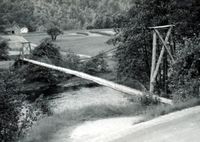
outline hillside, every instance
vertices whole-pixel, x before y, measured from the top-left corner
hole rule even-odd
[[[18,23],[20,25],[24,25],[29,27],[29,29],[34,30],[38,29],[38,27],[43,26],[47,28],[53,25],[57,25],[66,30],[69,29],[77,29],[89,27],[102,28],[108,28],[112,27],[113,17],[119,14],[128,10],[133,3],[134,0],[76,0],[59,0],[61,1],[53,0],[37,0],[33,1],[29,0],[3,0],[0,4],[1,9],[0,12],[1,16],[0,22],[4,24],[10,24],[14,22]]]

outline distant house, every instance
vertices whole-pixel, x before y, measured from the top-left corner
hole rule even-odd
[[[6,28],[5,28],[4,32],[7,34],[15,34],[16,35],[21,33],[21,28],[16,24],[14,24],[10,26]]]
[[[23,34],[25,34],[29,32],[28,28],[26,27],[24,27],[20,29],[20,33]]]

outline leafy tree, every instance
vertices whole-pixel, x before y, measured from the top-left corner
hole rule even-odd
[[[0,41],[0,60],[8,60],[9,58],[8,52],[9,48],[7,42],[5,41]]]
[[[48,38],[45,39],[41,42],[39,46],[38,46],[33,50],[31,54],[31,58],[35,59],[36,60],[44,58],[48,58],[53,64],[58,65],[60,60],[62,59],[60,58],[62,58],[60,53],[59,48],[57,45],[53,44],[51,40]]]
[[[194,98],[199,98],[200,88],[200,79],[199,81],[200,75],[200,47],[200,38],[195,37],[190,39],[185,39],[185,43],[184,44],[180,44],[178,48],[177,49],[176,55],[177,59],[176,64],[173,65],[171,74],[170,85],[170,89],[173,93],[174,100],[177,102],[182,101],[188,101],[186,100],[196,97]]]
[[[177,25],[175,33],[174,33],[176,41],[181,43],[184,39],[179,37],[191,37],[195,35],[200,29],[198,24],[193,25],[193,20],[195,24],[197,22],[193,19],[198,19],[197,13],[198,13],[197,9],[199,9],[198,2],[197,0],[193,0],[188,3],[190,4],[183,7],[179,4],[181,3],[179,0],[174,1],[170,0],[151,0],[153,1],[145,0],[137,0],[134,6],[129,10],[127,14],[123,14],[113,20],[115,21],[116,30],[118,33],[116,37],[113,40],[114,45],[118,47],[116,55],[118,62],[117,73],[118,71],[118,78],[123,77],[136,79],[140,81],[145,84],[149,82],[151,61],[152,41],[152,34],[148,27],[163,25],[171,24],[175,24]],[[193,15],[189,16],[191,12]],[[193,35],[189,33],[194,33]]]
[[[63,33],[59,28],[55,27],[54,27],[52,28],[51,28],[47,30],[47,34],[50,35],[52,40],[55,41],[56,40],[58,35],[63,34]]]
[[[119,32],[118,36],[113,40],[115,45],[118,47],[116,54],[118,61],[118,76],[119,78],[123,77],[136,79],[144,83],[146,83],[149,79],[150,72],[151,50],[151,45],[152,41],[151,32],[148,28],[149,26],[168,24],[168,17],[166,16],[168,12],[168,7],[169,1],[163,0],[157,0],[151,1],[146,0],[142,1],[137,1],[135,5],[131,8],[126,17],[121,15],[121,18],[115,21],[120,22],[116,26],[117,30],[119,26],[124,26],[117,32]]]
[[[24,72],[24,76],[27,82],[41,82],[46,83],[50,85],[55,85],[59,82],[60,82],[58,78],[59,77],[59,73],[56,71],[43,67],[31,64],[28,64],[23,68]],[[51,64],[55,65],[59,65],[61,60],[61,56],[58,47],[51,42],[51,40],[47,39],[45,39],[39,46],[34,49],[31,55],[31,58],[35,60]]]

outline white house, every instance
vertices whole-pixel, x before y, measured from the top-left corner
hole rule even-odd
[[[23,34],[30,32],[29,31],[27,27],[24,27],[20,29],[20,33]]]

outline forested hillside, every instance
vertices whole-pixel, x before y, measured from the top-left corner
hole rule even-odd
[[[15,22],[20,25],[28,26],[32,30],[36,30],[40,26],[44,26],[47,28],[53,25],[57,25],[64,29],[69,29],[92,28],[92,27],[99,28],[108,28],[112,27],[113,18],[120,13],[127,11],[132,4],[134,0],[58,0],[33,0],[35,1],[27,0],[1,0],[0,7],[1,7],[0,11],[1,17],[0,19],[1,25],[5,25],[11,24]]]

